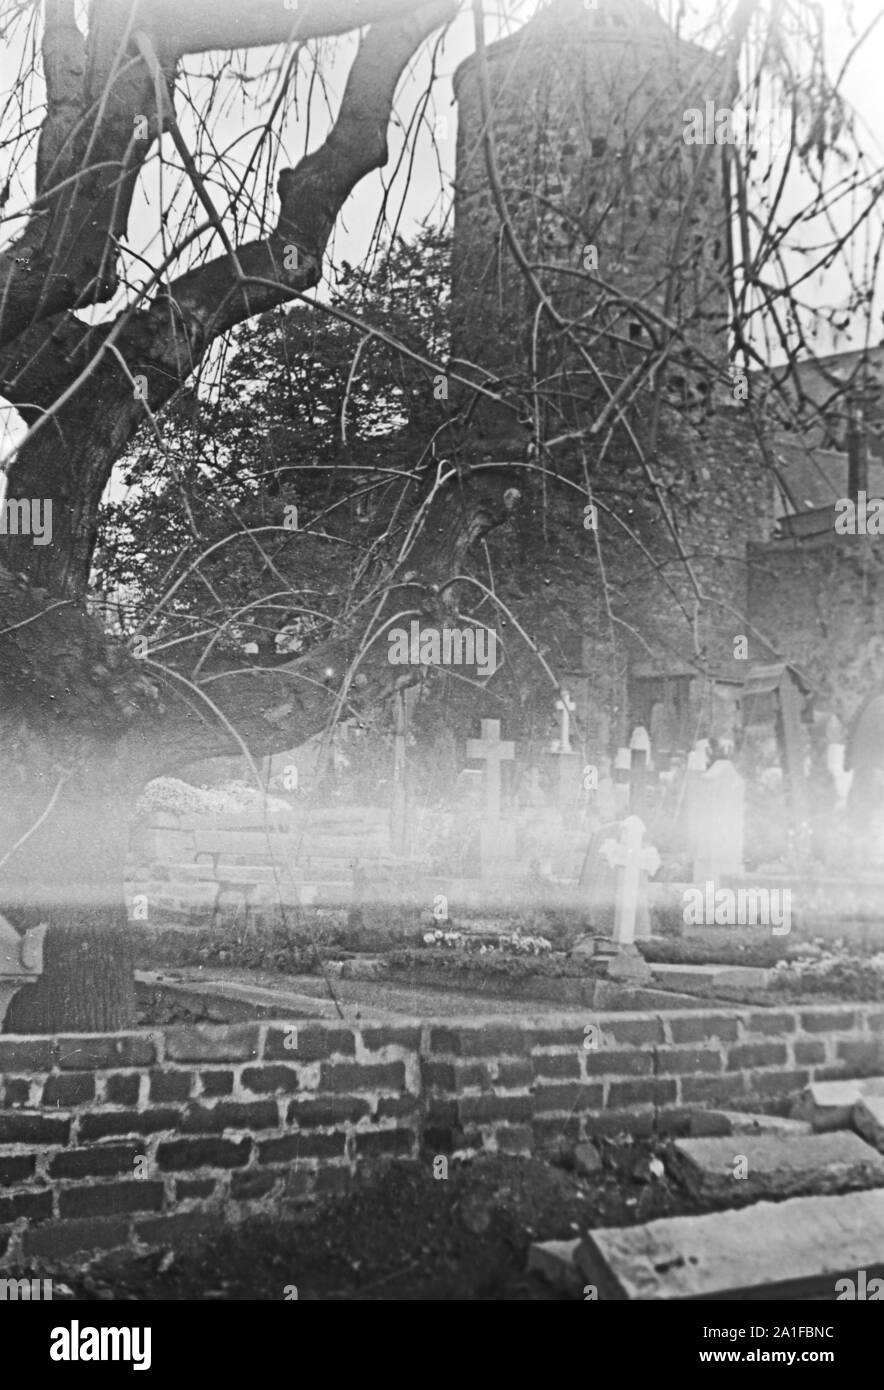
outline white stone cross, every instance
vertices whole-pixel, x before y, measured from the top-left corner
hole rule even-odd
[[[561,699],[556,701],[556,708],[561,714],[561,721],[560,738],[554,746],[554,751],[563,754],[569,754],[573,752],[570,741],[570,716],[576,709],[576,705],[567,690],[563,689]]]
[[[500,765],[502,761],[508,761],[514,759],[514,742],[500,740],[500,720],[483,720],[481,722],[481,738],[467,740],[467,758],[485,761],[485,795],[486,813],[489,821],[496,823],[500,817],[500,802],[501,780]]]
[[[601,846],[600,853],[617,872],[614,937],[617,948],[633,946],[635,937],[635,925],[640,893],[642,872],[654,876],[660,865],[660,856],[653,846],[641,847],[645,828],[639,816],[631,815],[622,822],[620,840],[608,839]]]

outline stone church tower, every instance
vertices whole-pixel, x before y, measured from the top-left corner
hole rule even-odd
[[[486,50],[462,62],[453,79],[459,109],[453,252],[452,356],[465,374],[483,377],[509,404],[474,403],[464,453],[474,458],[525,457],[532,441],[558,441],[543,457],[548,469],[602,490],[614,477],[639,501],[625,510],[640,543],[637,562],[623,560],[628,622],[639,636],[629,658],[657,673],[695,672],[733,659],[735,636],[746,632],[746,541],[764,539],[773,490],[728,379],[727,219],[724,183],[728,150],[722,144],[685,142],[685,112],[726,105],[727,77],[718,57],[681,38],[643,0],[549,0],[527,25]],[[622,416],[611,406],[596,436],[585,431],[618,393],[631,404]],[[654,387],[662,379],[662,409],[654,404]],[[659,360],[657,381],[649,374],[652,355]],[[532,275],[547,301],[541,308]],[[610,545],[623,538],[609,527]]]

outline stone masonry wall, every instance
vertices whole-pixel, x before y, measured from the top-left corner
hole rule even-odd
[[[358,1025],[274,1022],[169,1028],[132,1034],[0,1038],[0,1264],[65,1257],[80,1252],[167,1245],[253,1211],[282,1210],[308,1195],[341,1189],[366,1160],[480,1151],[534,1152],[557,1140],[623,1131],[666,1134],[685,1128],[691,1110],[717,1104],[740,1107],[777,1104],[812,1080],[861,1075],[884,1071],[884,1005],[839,1005],[765,1010],[693,1010],[659,1014],[599,1014],[585,1021],[598,1031],[586,1035],[581,1016]]]

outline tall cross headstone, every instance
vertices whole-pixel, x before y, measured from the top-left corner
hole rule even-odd
[[[500,858],[504,847],[500,821],[501,807],[501,762],[513,760],[515,753],[513,742],[500,740],[500,720],[481,720],[481,738],[467,740],[467,758],[484,761],[485,815],[480,831],[480,848],[483,875],[495,860]]]

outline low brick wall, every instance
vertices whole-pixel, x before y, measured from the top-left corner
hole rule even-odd
[[[884,1073],[884,1005],[837,1005],[775,1009],[694,1010],[520,1019],[362,1024],[270,1022],[160,1028],[139,1034],[0,1038],[0,1265],[112,1248],[166,1245],[252,1211],[279,1210],[310,1193],[342,1189],[359,1163],[380,1157],[449,1154],[487,1149],[523,1153],[540,1150],[562,1136],[573,1139],[620,1131],[669,1134],[683,1129],[692,1110],[718,1104],[739,1107],[777,1104],[812,1080]]]

